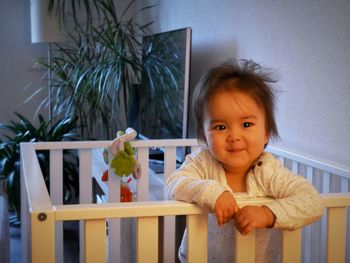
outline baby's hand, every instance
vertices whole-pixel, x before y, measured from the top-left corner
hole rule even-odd
[[[233,196],[230,192],[226,191],[220,195],[216,201],[214,209],[214,211],[216,215],[219,227],[223,225],[231,219],[239,209],[239,208]]]
[[[249,233],[254,229],[259,228],[264,228],[273,227],[275,220],[275,216],[272,211],[268,208],[264,206],[260,207],[256,206],[247,206],[242,208],[236,213],[234,218],[236,227],[241,234],[245,235]]]

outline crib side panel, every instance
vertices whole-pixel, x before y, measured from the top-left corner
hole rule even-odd
[[[350,230],[346,230],[346,226],[350,225],[349,220],[349,215],[346,220],[346,214],[350,214],[348,208],[339,213],[331,208],[319,223],[307,227],[302,230],[302,241],[303,247],[302,252],[303,258],[303,262],[325,262],[327,257],[332,259],[336,256],[341,257],[338,259],[345,261],[349,259],[345,247],[349,245],[345,240],[349,241],[349,236]],[[296,160],[288,158],[283,155],[279,157],[285,165],[295,172],[302,175],[309,181],[321,192],[340,192],[349,191],[349,179],[343,176],[345,172],[341,172],[341,176],[334,173],[334,169],[324,170],[309,164],[307,159],[304,163],[300,158]],[[92,203],[92,177],[93,177],[91,165],[92,161],[91,148],[85,148],[80,151],[80,176],[84,184],[79,188],[83,191],[80,202],[88,204]],[[143,181],[139,181],[138,194],[140,201],[144,201],[149,200],[149,180],[151,179],[149,171],[149,149],[150,145],[146,146],[141,143],[138,149],[138,157],[141,162],[142,169],[144,173],[142,175]],[[168,174],[176,168],[176,146],[172,145],[168,146],[164,146],[164,181]],[[157,230],[160,235],[163,235],[162,239],[167,241],[174,237],[175,233],[175,216],[166,216],[164,219],[164,229],[160,230],[157,218]],[[166,260],[176,258],[175,244],[170,241],[168,247],[164,242],[164,251],[171,251],[170,257],[165,257],[169,254],[163,252],[163,262],[171,262]],[[85,224],[82,222],[83,232],[81,240],[86,240],[82,244],[83,247],[94,247],[86,243],[88,241],[86,235],[89,231]],[[333,240],[341,240],[344,247],[339,254],[339,248]],[[59,204],[61,196],[55,194],[50,198]],[[51,169],[59,171],[61,165],[58,161]],[[83,250],[82,260],[87,257],[87,251]],[[55,149],[52,154],[60,156],[59,150]],[[289,256],[284,256],[285,259],[291,256],[298,258],[298,253]],[[323,254],[319,254],[318,251],[328,251]],[[159,250],[163,249],[158,247],[157,257],[159,257]],[[106,216],[107,220],[120,220],[118,219],[110,219]],[[202,259],[203,255],[197,255]],[[151,240],[150,244],[156,242]],[[333,222],[342,222],[340,224]],[[288,242],[294,243],[292,240]],[[311,249],[312,253],[308,253]],[[102,229],[101,226],[97,229]],[[155,227],[153,224],[151,228]]]

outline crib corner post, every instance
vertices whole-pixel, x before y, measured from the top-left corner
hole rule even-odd
[[[44,262],[46,263],[51,262],[55,262],[55,229],[54,212],[49,210],[47,211],[35,211],[31,213],[31,258],[32,258],[31,262],[39,263]]]

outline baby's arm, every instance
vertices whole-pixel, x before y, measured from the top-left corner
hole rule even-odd
[[[212,158],[209,152],[203,151],[195,152],[187,156],[183,165],[173,173],[168,176],[165,183],[166,189],[166,198],[196,203],[201,206],[213,209],[218,198],[226,189],[219,181],[218,177],[219,171],[217,166],[213,164]]]
[[[289,170],[279,165],[273,169],[266,167],[254,174],[255,179],[251,178],[252,180],[256,180],[257,189],[266,196],[273,198],[275,200],[265,205],[273,212],[276,218],[275,223],[273,227],[278,228],[293,230],[314,222],[322,216],[323,212],[323,203],[321,198],[315,187],[310,184],[306,179],[298,175],[294,174]]]
[[[223,225],[232,218],[233,218],[236,213],[239,209],[239,208],[232,194],[228,191],[224,191],[218,198],[215,203],[214,212],[216,215],[219,227]]]

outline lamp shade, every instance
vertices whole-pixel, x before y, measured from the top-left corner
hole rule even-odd
[[[59,20],[54,14],[50,15],[48,10],[49,0],[30,0],[31,24],[31,39],[32,43],[46,43],[59,42],[63,41],[63,35],[60,29]]]

